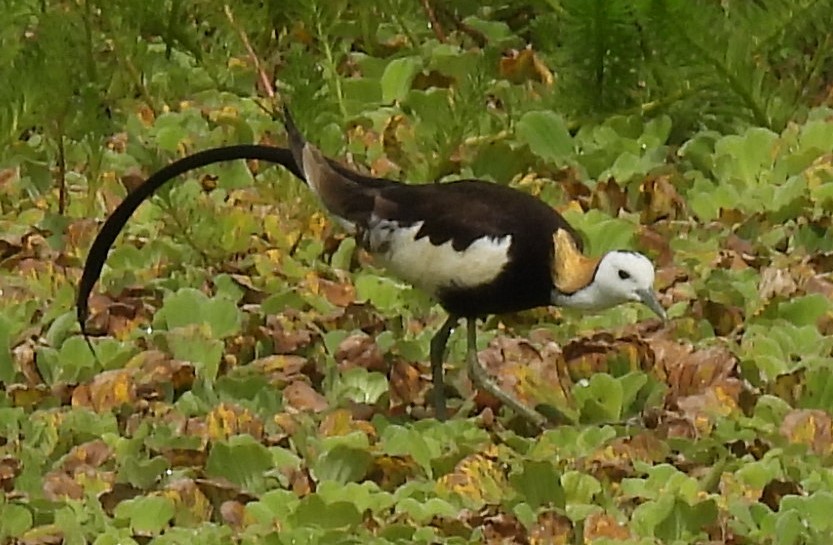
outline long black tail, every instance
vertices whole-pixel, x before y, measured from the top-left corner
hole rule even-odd
[[[88,314],[88,298],[99,278],[111,246],[135,210],[160,187],[174,178],[191,170],[221,162],[243,159],[250,160],[259,160],[281,165],[302,181],[306,182],[301,166],[297,164],[290,149],[286,148],[260,145],[233,145],[204,150],[178,160],[164,167],[152,175],[138,187],[133,190],[107,219],[100,230],[89,251],[80,283],[76,302],[77,310],[77,318],[82,332],[87,339],[86,324]],[[337,172],[352,181],[371,188],[375,188],[397,183],[390,180],[363,175],[339,164],[331,159],[326,159],[330,166]],[[294,126],[290,116],[288,122]]]
[[[110,249],[113,243],[138,206],[168,181],[186,172],[215,163],[241,159],[265,161],[281,165],[300,179],[305,181],[302,173],[296,164],[289,149],[285,148],[260,145],[235,145],[204,150],[178,160],[162,168],[131,192],[127,196],[107,219],[100,230],[89,251],[80,283],[76,302],[77,310],[77,318],[83,334],[87,336],[85,324],[88,314],[88,298],[100,275]]]

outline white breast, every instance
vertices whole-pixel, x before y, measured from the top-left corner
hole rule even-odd
[[[497,277],[509,260],[508,251],[511,244],[511,234],[500,238],[484,237],[473,241],[468,247],[461,251],[454,250],[450,240],[438,246],[431,243],[428,237],[415,238],[424,222],[420,222],[404,228],[394,221],[372,218],[367,235],[369,250],[377,256],[390,271],[409,283],[432,294],[445,287],[473,287],[487,283]]]

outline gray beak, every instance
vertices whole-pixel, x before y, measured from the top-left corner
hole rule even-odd
[[[664,321],[668,321],[667,315],[665,309],[662,307],[657,299],[656,295],[652,290],[648,289],[649,290],[640,290],[637,292],[642,303],[644,304],[655,313]]]

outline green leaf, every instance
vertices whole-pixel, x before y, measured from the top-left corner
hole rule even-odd
[[[517,129],[519,140],[528,145],[534,154],[543,159],[559,165],[563,164],[574,152],[573,140],[562,117],[551,111],[531,111],[524,114],[518,122]]]
[[[341,502],[325,503],[318,494],[310,494],[301,500],[297,508],[291,518],[295,526],[308,526],[324,528],[338,528],[351,527],[361,523],[362,515],[354,505],[348,502]]]
[[[573,395],[579,407],[582,420],[592,422],[617,422],[621,417],[623,409],[624,394],[623,387],[620,381],[604,373],[595,373],[585,387],[578,383],[573,389]]]
[[[387,378],[382,374],[377,372],[371,372],[364,368],[360,367],[355,367],[341,374],[334,389],[335,395],[340,399],[347,398],[357,403],[374,404],[389,390]]]
[[[33,516],[30,510],[25,507],[25,506],[13,503],[2,503],[0,506],[0,521],[2,521],[2,526],[0,526],[0,538],[19,537],[25,532],[31,528],[33,524]]]
[[[402,513],[406,514],[418,523],[424,523],[437,517],[454,518],[458,516],[459,509],[443,499],[437,498],[431,498],[426,501],[420,501],[414,498],[408,498],[404,499],[397,503],[395,510],[397,514]]]
[[[593,502],[594,496],[603,490],[600,482],[592,476],[575,471],[566,471],[561,478],[561,483],[568,503],[583,503],[588,504]]]
[[[198,377],[212,381],[216,379],[219,371],[219,365],[223,355],[224,345],[222,341],[214,339],[202,328],[194,327],[176,329],[165,336],[175,358],[194,363]]]
[[[400,309],[401,305],[401,297],[405,286],[395,280],[390,278],[369,273],[361,273],[355,278],[356,298],[357,302],[368,301],[381,311],[395,311]]]
[[[825,490],[819,490],[808,496],[785,496],[782,500],[780,507],[780,511],[787,511],[794,510],[801,515],[807,526],[818,532],[828,532],[833,529],[833,519],[831,519],[831,513],[833,513],[833,493]]]
[[[75,336],[68,339],[62,344],[58,354],[57,364],[61,367],[53,376],[57,379],[72,382],[76,382],[90,379],[96,371],[100,370],[94,354],[90,351],[89,347],[82,336]]]
[[[4,316],[0,315],[0,382],[7,384],[15,382],[16,370],[12,359],[11,348],[12,325],[10,320]]]
[[[148,534],[155,535],[162,532],[175,515],[175,506],[171,499],[161,496],[147,496],[123,501],[116,506],[114,513],[116,518],[128,519],[133,534]]]
[[[775,533],[775,545],[797,545],[801,543],[807,543],[804,539],[804,526],[802,522],[800,512],[793,510],[786,510],[776,514]]]
[[[192,325],[207,324],[215,337],[221,338],[233,335],[239,332],[241,319],[239,310],[233,300],[220,296],[211,299],[201,291],[191,288],[183,288],[166,298],[163,306],[155,319],[163,320],[166,328],[171,330]]]
[[[207,459],[205,468],[207,473],[212,476],[225,478],[249,491],[256,492],[263,490],[265,482],[264,477],[265,472],[272,468],[272,456],[267,448],[250,436],[246,435],[235,435],[225,442],[219,442],[214,445]]]
[[[382,97],[383,103],[390,103],[403,100],[410,89],[413,79],[420,70],[422,66],[421,58],[416,56],[395,59],[387,65],[381,78]]]
[[[318,482],[331,481],[343,484],[360,481],[365,477],[372,462],[372,457],[368,451],[343,445],[337,445],[318,457],[313,465],[313,471]]]
[[[560,482],[560,477],[553,464],[545,461],[525,461],[521,472],[511,476],[509,481],[527,504],[536,509],[543,505],[561,508],[565,507],[565,494]]]
[[[331,258],[331,264],[333,268],[349,271],[352,259],[356,246],[356,240],[352,237],[347,237],[340,243],[338,248]]]
[[[778,305],[778,316],[798,326],[806,326],[815,325],[818,320],[830,310],[831,306],[830,302],[825,296],[818,294],[812,294],[799,297],[795,297],[788,301],[782,302]]]
[[[133,457],[126,457],[121,460],[121,464],[119,470],[119,477],[136,487],[143,490],[149,489],[169,467],[167,460],[161,457],[156,457],[149,459],[140,459]]]
[[[700,502],[692,506],[682,500],[677,500],[672,510],[662,522],[656,526],[654,535],[667,542],[682,539],[689,539],[694,536],[705,534],[705,529],[710,527],[717,521],[718,511],[716,503],[712,500]]]
[[[439,451],[432,451],[424,436],[417,430],[395,425],[390,425],[385,428],[380,438],[381,448],[384,453],[391,456],[398,456],[409,455],[419,464],[429,479],[433,478],[432,460],[439,455]]]

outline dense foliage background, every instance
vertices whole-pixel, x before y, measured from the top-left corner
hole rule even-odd
[[[833,235],[833,0],[401,0],[129,1],[3,0],[0,6],[0,507],[0,542],[17,543],[633,543],[829,544],[833,530]],[[586,234],[590,254],[624,246],[648,253],[658,266],[657,287],[673,321],[665,326],[632,305],[589,316],[552,309],[490,318],[481,331],[481,363],[520,398],[557,408],[570,422],[540,434],[473,391],[459,365],[465,342],[455,331],[448,360],[457,416],[440,424],[426,410],[428,341],[444,315],[430,300],[380,271],[323,215],[301,184],[270,165],[234,163],[210,167],[173,182],[138,211],[112,253],[92,304],[97,360],[79,335],[73,300],[83,261],[101,220],[145,177],[176,157],[214,146],[242,142],[284,143],[278,111],[289,102],[306,134],[330,155],[366,172],[421,183],[477,176],[533,193],[561,211]]]

